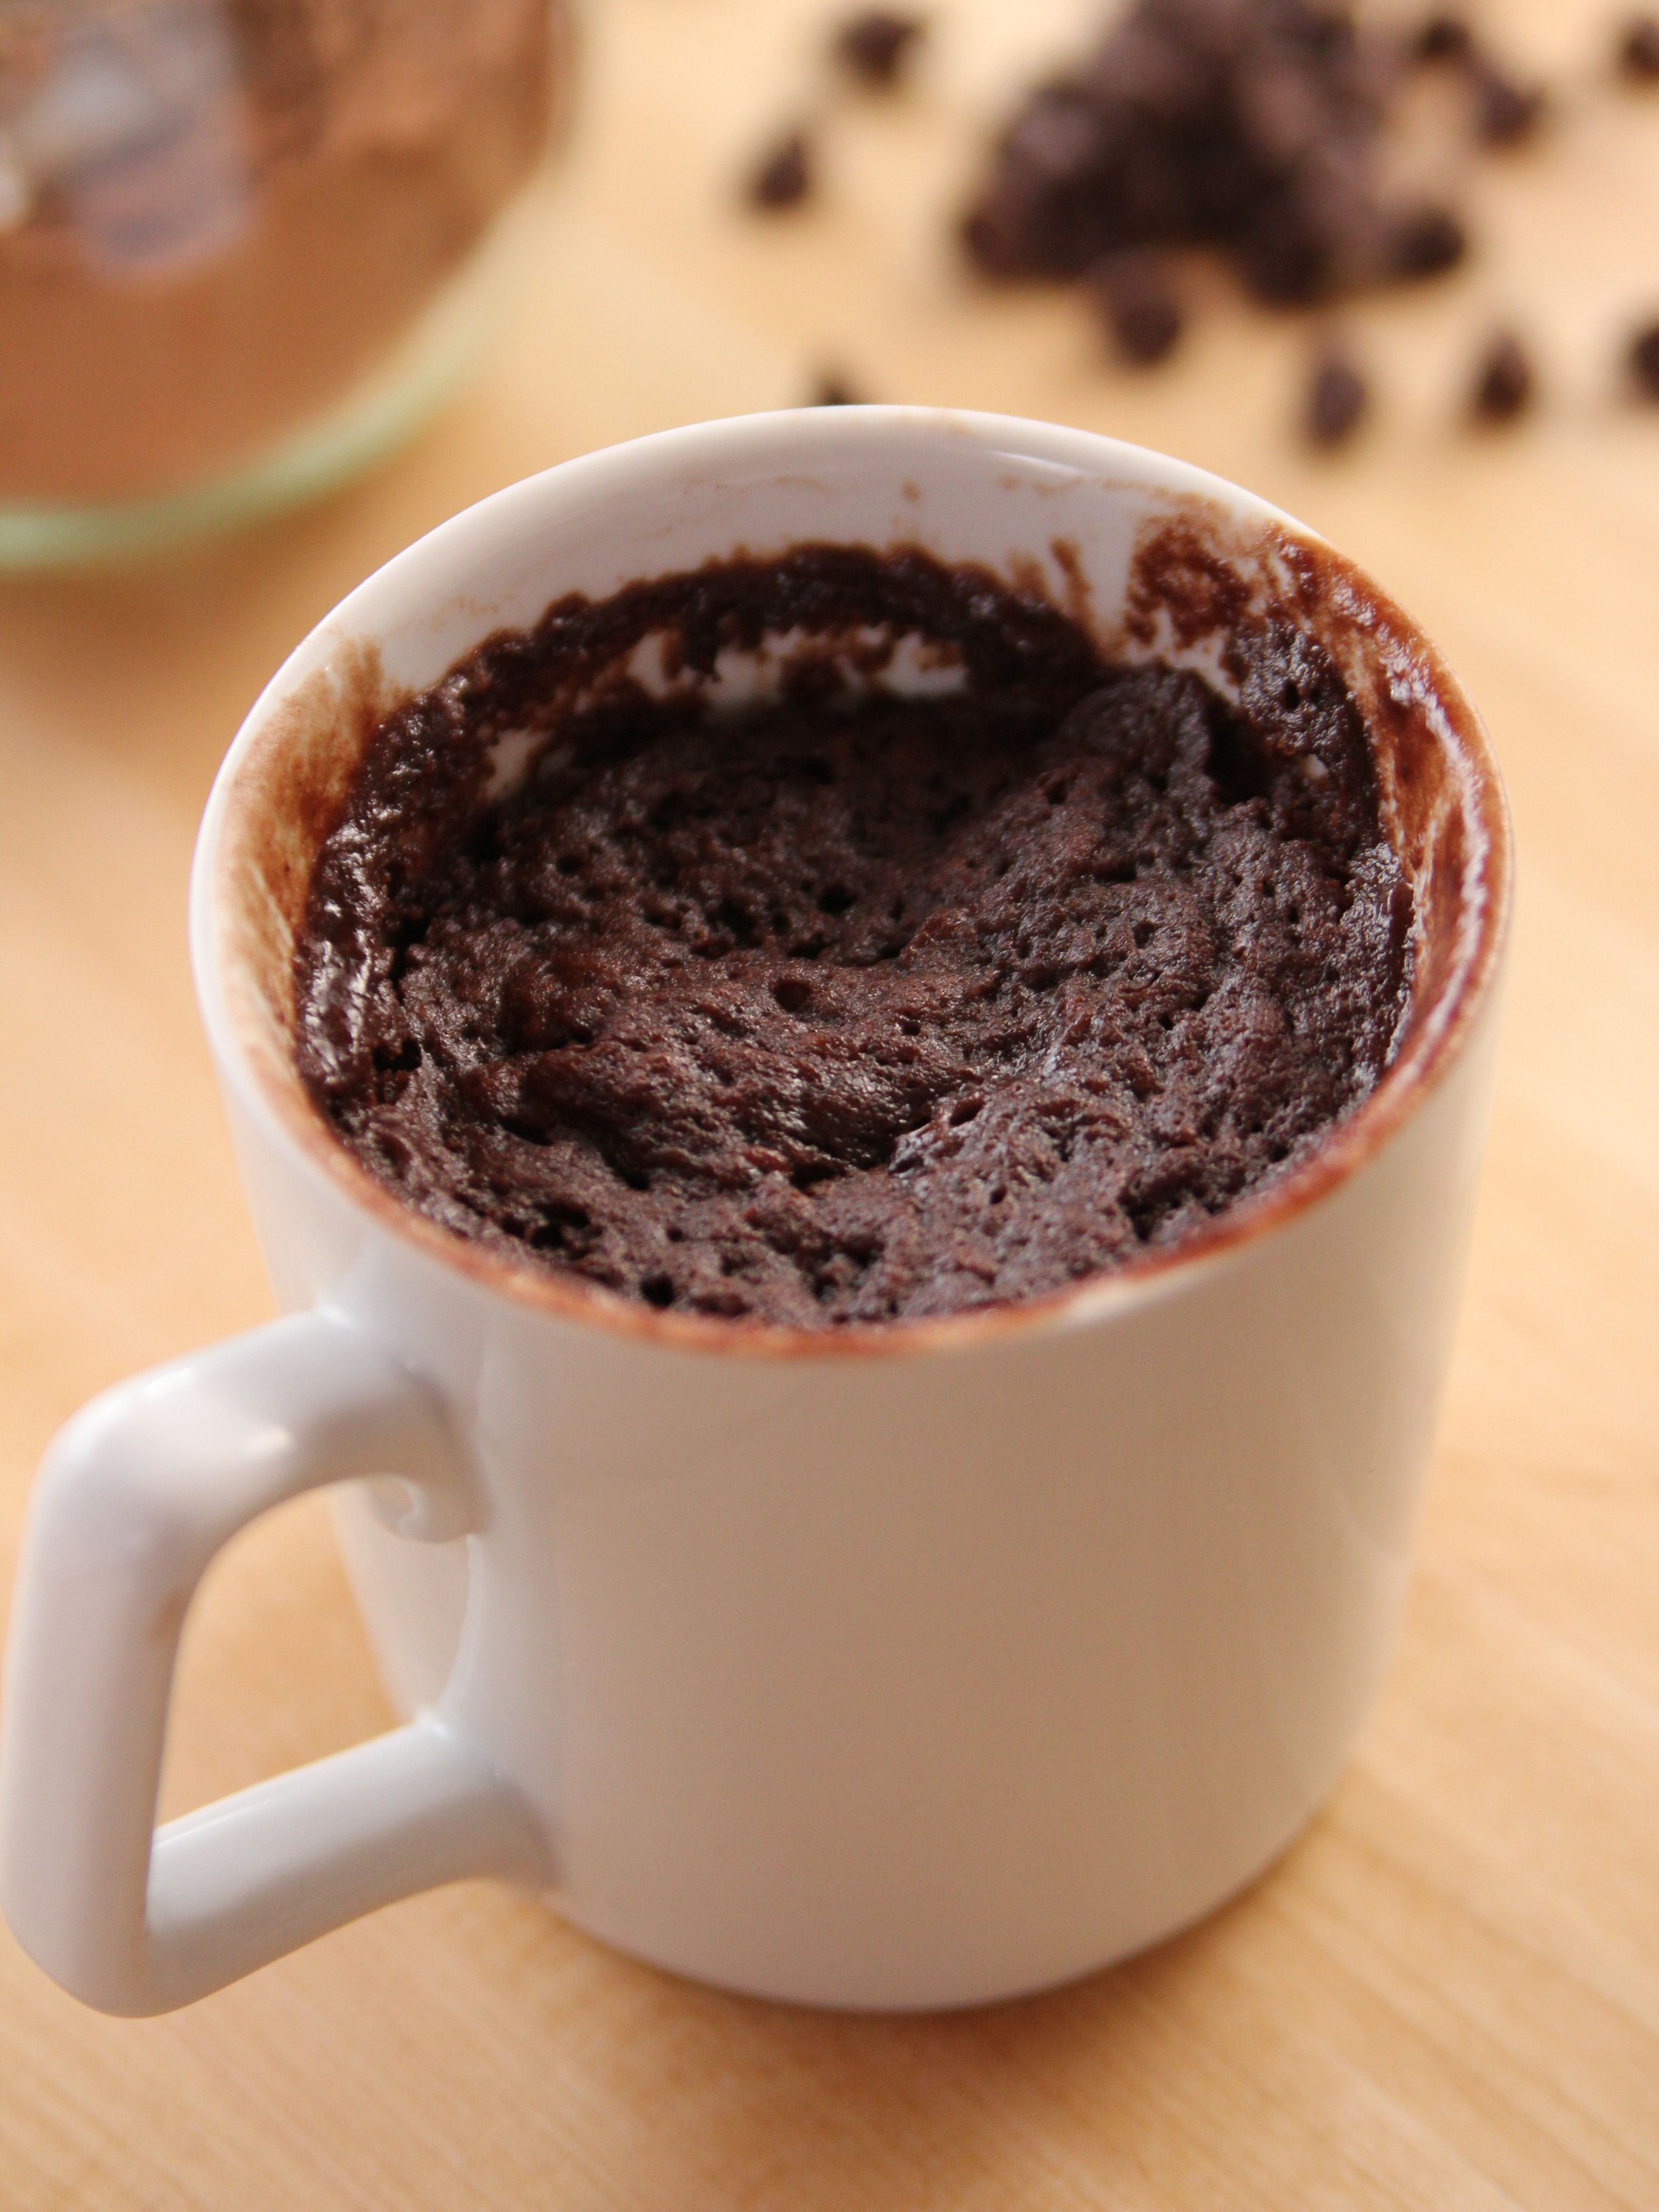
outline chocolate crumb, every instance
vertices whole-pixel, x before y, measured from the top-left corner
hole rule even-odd
[[[1477,88],[1475,128],[1480,141],[1489,147],[1506,148],[1522,143],[1534,136],[1547,111],[1547,94],[1540,86],[1520,86],[1488,64],[1482,70]]]
[[[1391,239],[1389,257],[1393,273],[1403,279],[1425,278],[1443,274],[1460,264],[1467,256],[1469,243],[1467,230],[1460,219],[1447,208],[1431,204],[1413,211],[1399,220]]]
[[[1529,358],[1515,333],[1503,331],[1493,337],[1480,364],[1471,396],[1470,410],[1476,421],[1498,424],[1514,420],[1528,410],[1535,396],[1535,374]]]
[[[1122,358],[1139,366],[1152,366],[1167,358],[1178,342],[1183,325],[1182,312],[1165,258],[1155,252],[1133,248],[1104,257],[1089,275],[1090,289]]]
[[[1429,15],[1411,40],[1407,49],[1410,58],[1419,64],[1463,63],[1471,59],[1475,50],[1473,33],[1467,19],[1459,15],[1443,11]]]
[[[1629,82],[1644,85],[1659,84],[1659,16],[1646,13],[1629,18],[1620,35],[1616,55],[1617,72]]]
[[[1631,339],[1627,351],[1627,363],[1632,379],[1639,395],[1648,401],[1659,402],[1659,320],[1655,320],[1638,329]]]
[[[883,89],[899,82],[917,46],[925,39],[927,26],[923,18],[875,9],[858,15],[848,21],[836,33],[832,48],[835,57],[847,71],[865,84]]]
[[[836,407],[864,404],[861,395],[838,371],[827,369],[819,374],[810,404],[817,406]]]
[[[1347,442],[1358,430],[1369,406],[1370,391],[1363,374],[1347,355],[1333,349],[1323,354],[1316,363],[1308,390],[1304,418],[1305,432],[1310,443],[1322,450],[1330,450]]]
[[[753,173],[747,188],[747,198],[753,207],[770,211],[780,210],[798,205],[809,197],[812,184],[810,148],[805,133],[799,130],[790,132],[769,151]]]

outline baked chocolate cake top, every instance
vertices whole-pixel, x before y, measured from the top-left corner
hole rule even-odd
[[[370,1173],[431,1218],[499,1252],[666,1310],[811,1328],[907,1320],[1036,1296],[1170,1244],[1299,1161],[1377,1082],[1410,994],[1411,896],[1382,825],[1366,728],[1332,662],[1311,637],[1270,622],[1240,634],[1236,702],[1189,672],[1108,665],[1080,626],[976,568],[946,568],[924,554],[805,545],[770,562],[729,561],[595,601],[562,599],[531,630],[498,635],[380,724],[315,867],[296,962],[299,1068],[319,1108]],[[704,696],[722,652],[803,636],[779,696],[724,711]],[[920,637],[943,673],[913,696],[882,682],[896,641]],[[634,645],[659,635],[668,692],[618,673]]]

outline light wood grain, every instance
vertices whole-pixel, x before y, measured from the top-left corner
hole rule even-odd
[[[1279,499],[1366,563],[1438,635],[1486,710],[1511,782],[1523,878],[1503,1079],[1468,1297],[1404,1639],[1379,1710],[1333,1803],[1274,1873],[1206,1926],[1115,1973],[1037,2001],[973,2015],[898,2022],[811,2016],[723,1998],[617,1959],[499,1890],[469,1887],[399,1907],[175,2018],[123,2025],[77,2010],[0,1933],[0,2208],[133,2208],[860,2207],[1389,2208],[1651,2212],[1659,2205],[1659,426],[1608,395],[1608,349],[1645,283],[1659,312],[1659,102],[1581,94],[1550,145],[1481,177],[1489,252],[1469,279],[1354,319],[1389,394],[1374,434],[1340,463],[1311,463],[1287,432],[1305,331],[1260,321],[1222,295],[1167,376],[1113,370],[1075,300],[976,297],[941,242],[973,139],[1016,70],[1075,42],[1086,0],[946,4],[915,95],[825,114],[823,203],[771,225],[734,210],[732,179],[781,118],[823,99],[809,0],[596,0],[581,128],[516,331],[472,398],[392,471],[326,509],[145,580],[7,587],[0,602],[0,1588],[9,1580],[29,1472],[52,1428],[95,1388],[269,1311],[191,1006],[184,950],[184,886],[194,824],[221,750],[276,661],[349,586],[416,532],[494,486],[567,454],[676,421],[795,401],[832,364],[872,394],[998,407],[1106,428],[1181,453]],[[320,1509],[280,1514],[221,1564],[190,1630],[167,1797],[173,1810],[370,1733],[386,1718]],[[1534,331],[1556,392],[1548,413],[1511,435],[1471,441],[1449,427],[1472,346],[1500,311]],[[1583,64],[1606,35],[1600,7],[1536,0],[1498,15],[1541,61]]]

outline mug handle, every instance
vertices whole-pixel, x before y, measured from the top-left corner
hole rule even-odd
[[[153,1828],[171,1685],[185,1613],[204,1570],[230,1537],[270,1508],[308,1491],[356,1476],[398,1476],[409,1486],[405,1533],[439,1540],[474,1526],[469,1465],[435,1396],[362,1328],[337,1312],[319,1310],[279,1322],[118,1386],[87,1407],[60,1431],[44,1461],[25,1531],[8,1653],[0,1756],[0,1905],[23,1948],[67,1990],[100,2010],[145,2016],[186,2004],[361,1915],[422,1890],[477,1874],[544,1881],[545,1853],[533,1815],[486,1756],[435,1715]]]

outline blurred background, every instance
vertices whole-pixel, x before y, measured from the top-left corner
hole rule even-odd
[[[851,2023],[780,2013],[687,1988],[613,1957],[503,1893],[470,1887],[404,1905],[176,2018],[131,2027],[77,2012],[0,1936],[0,2203],[6,2207],[937,2204],[1650,2207],[1659,2203],[1659,421],[1638,342],[1659,319],[1659,87],[1626,9],[1582,0],[1484,0],[1425,58],[1425,9],[1360,9],[1402,61],[1386,137],[1390,190],[1455,212],[1468,249],[1439,275],[1268,305],[1212,251],[1066,282],[990,281],[963,250],[961,222],[1031,87],[1089,58],[1118,10],[1092,0],[930,0],[887,85],[835,49],[854,10],[804,0],[0,0],[0,1591],[8,1588],[30,1471],[55,1426],[105,1383],[269,1313],[190,996],[183,902],[195,823],[240,718],[286,652],[364,574],[460,506],[562,458],[675,423],[836,398],[942,404],[1053,418],[1170,450],[1278,501],[1370,569],[1439,639],[1491,724],[1516,807],[1523,879],[1504,1072],[1466,1318],[1402,1651],[1354,1770],[1304,1844],[1257,1890],[1188,1938],[1078,1990],[961,2021]],[[289,1508],[217,1567],[187,1638],[167,1812],[369,1735],[386,1720],[320,1504]],[[1180,335],[1155,362],[1127,358],[1124,286],[1174,295]],[[1315,389],[1335,362],[1363,396],[1321,416]],[[1537,110],[1492,130],[1492,74]]]

